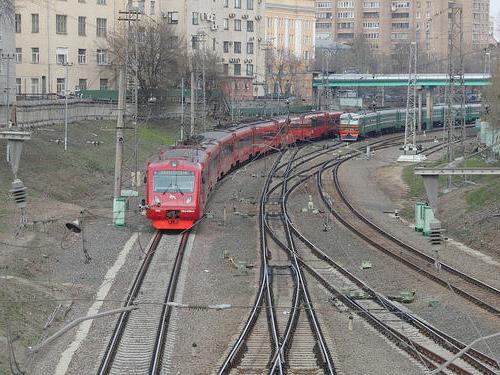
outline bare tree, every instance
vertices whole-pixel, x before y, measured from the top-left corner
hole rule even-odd
[[[280,95],[289,94],[296,94],[296,89],[298,86],[298,81],[301,71],[306,69],[305,63],[292,52],[285,49],[268,48],[266,55],[266,69],[268,85],[272,86],[270,92],[280,93]]]
[[[123,25],[119,31],[108,38],[107,42],[110,47],[113,63],[117,65],[127,64],[128,72],[137,73],[139,86],[144,95],[148,97],[152,95],[154,91],[177,85],[187,65],[187,58],[182,40],[174,31],[172,27],[164,21],[157,22],[152,20],[142,20],[136,25],[132,25],[130,31]],[[135,56],[135,43],[137,43],[138,56]]]
[[[13,21],[13,17],[15,10],[14,0],[0,0],[0,22],[4,22],[8,21],[11,22]]]

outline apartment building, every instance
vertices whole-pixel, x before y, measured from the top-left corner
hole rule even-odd
[[[109,33],[115,31],[119,11],[125,9],[125,3],[118,0],[49,0],[42,2],[34,2],[26,0],[17,0],[15,18],[16,48],[15,52],[17,69],[16,82],[16,94],[63,93],[67,84],[68,91],[89,89],[98,90],[112,89],[115,85],[114,73],[110,67],[109,52],[106,39]]]
[[[261,47],[264,34],[264,23],[263,18],[264,6],[262,0],[219,0],[215,1],[171,0],[162,0],[160,6],[160,13],[162,17],[166,18],[168,23],[174,25],[175,29],[186,41],[186,49],[192,53],[197,49],[205,49],[211,51],[220,58],[223,75],[227,77],[224,81],[224,90],[236,100],[243,100],[263,95],[264,69],[264,53]]]
[[[290,56],[300,64],[296,72],[290,72],[287,70],[296,70],[290,66],[283,66],[281,70],[283,70],[288,82],[284,83],[293,94],[305,98],[311,98],[312,94],[312,75],[308,73],[310,63],[314,57],[315,41],[315,36],[316,32],[315,25],[315,0],[267,0],[265,7],[265,12],[266,26],[265,31],[267,46],[267,50],[275,54],[284,54]],[[283,91],[283,87],[276,87],[276,80],[273,81],[268,75],[267,80],[267,84],[271,92]],[[280,70],[280,67],[276,67],[268,66],[268,69]],[[282,64],[286,65],[286,59],[280,59]],[[281,82],[279,86],[284,85]]]
[[[356,0],[336,1],[316,0],[316,10],[317,14],[316,31],[320,38],[332,39],[337,42],[350,44],[356,36],[364,36],[373,48],[385,54],[395,53],[399,44],[417,40],[422,51],[434,56],[446,55],[448,48],[448,12],[449,0],[374,0]],[[464,48],[482,49],[488,45],[489,19],[489,0],[458,0],[454,2],[463,7],[463,24]]]
[[[8,9],[3,9],[0,3],[0,127],[5,126],[8,124],[10,114],[7,113],[7,100],[11,105],[15,100],[15,81],[16,67],[14,63],[15,42],[13,13],[10,17]]]

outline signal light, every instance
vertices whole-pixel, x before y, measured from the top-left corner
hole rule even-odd
[[[26,208],[26,201],[27,199],[26,188],[23,183],[20,179],[16,179],[12,182],[11,187],[12,187],[10,191],[18,207],[22,209]]]

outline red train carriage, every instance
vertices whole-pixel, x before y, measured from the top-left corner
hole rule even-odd
[[[158,229],[183,229],[191,227],[194,221],[198,219],[204,206],[204,200],[200,201],[200,177],[203,165],[197,161],[187,158],[194,150],[186,149],[177,149],[169,151],[159,159],[149,164],[147,174],[147,188],[146,197],[147,217],[152,221],[152,225]]]
[[[196,144],[185,144],[171,148],[155,160],[148,164],[147,177],[147,190],[145,204],[146,214],[156,229],[187,229],[202,217],[208,197],[219,180],[233,169],[256,155],[280,148],[284,145],[315,138],[319,138],[336,133],[340,113],[319,112],[302,116],[284,117],[237,126],[224,130],[217,130],[200,134],[201,141]]]

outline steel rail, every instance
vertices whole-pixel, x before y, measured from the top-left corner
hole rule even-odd
[[[445,348],[455,353],[466,346],[428,324],[423,322],[418,318],[402,310],[385,297],[377,293],[366,284],[348,271],[337,264],[298,231],[289,218],[288,218],[291,228],[295,235],[313,251],[319,258],[324,260],[351,280],[374,298],[384,308],[400,316],[406,321],[430,338],[435,342]],[[388,326],[353,300],[336,290],[332,291],[333,286],[330,284],[301,258],[297,257],[298,261],[317,279],[329,290],[333,292],[336,297],[341,297],[346,304],[358,311],[364,310],[364,312],[372,322],[388,331],[389,337],[396,338],[403,343],[410,344],[410,339]],[[462,356],[464,360],[485,374],[494,375],[498,373],[489,368],[479,361],[482,361],[492,367],[498,368],[498,364],[494,360],[479,352],[472,350],[466,356]],[[423,361],[429,366],[436,369],[436,365],[430,359],[422,358],[422,354],[438,363],[444,363],[445,359],[416,343],[412,342],[413,348],[409,347],[408,349],[417,351],[410,354],[419,360]],[[448,367],[459,373],[468,373],[457,366],[453,365]],[[289,193],[296,189],[304,181],[300,181],[290,188]],[[315,175],[319,175],[319,171],[310,174],[306,180]],[[287,245],[280,243],[281,246],[287,247]],[[274,231],[268,226],[268,231]],[[293,249],[288,249],[292,252],[297,252]],[[280,241],[274,236],[275,241]],[[328,164],[332,161],[330,161],[324,164]]]
[[[269,373],[273,375],[276,370],[277,366],[282,366],[285,362],[286,355],[289,344],[289,340],[292,335],[293,330],[296,326],[298,322],[299,314],[301,291],[297,268],[293,267],[293,274],[294,290],[293,305],[285,328],[283,337],[280,343],[279,350],[275,353],[273,358],[271,361],[272,364]],[[296,149],[295,152],[289,160],[287,166],[284,177],[291,171],[291,167],[300,149]],[[286,185],[281,183],[277,184],[282,186],[282,190],[280,196],[280,201]],[[270,224],[266,219],[266,227]]]
[[[410,314],[403,312],[390,301],[373,291],[365,284],[357,280],[365,290],[370,290],[372,295],[383,301],[383,305],[390,311],[394,312],[400,315],[405,315],[405,320],[410,323],[422,332],[428,331],[427,335],[442,346],[449,349],[451,346],[451,351],[457,352],[465,347],[465,345],[452,337],[438,330],[434,327],[422,321],[418,318]],[[496,372],[485,366],[479,360],[494,368],[499,368],[498,363],[493,359],[471,348],[468,355],[462,357],[465,361],[486,374],[496,374]],[[314,250],[319,251],[313,244],[300,234],[290,221],[292,229],[304,243]],[[315,175],[320,176],[320,171],[310,174],[301,181],[295,184],[290,190],[294,190],[304,181]],[[320,188],[321,195],[327,206],[329,203],[324,196],[322,188]],[[279,241],[274,234],[273,239],[282,246],[287,247]],[[434,354],[435,359],[439,359],[442,363],[445,360]],[[272,234],[273,231],[268,224],[267,229]],[[323,258],[326,254],[322,253],[319,258]],[[325,166],[329,164],[333,161],[329,161],[323,165]],[[421,352],[425,352],[424,348],[420,346]],[[429,356],[433,353],[427,353]]]
[[[342,218],[332,208],[331,212],[339,220],[352,231],[378,249],[382,251],[418,271],[424,273],[426,277],[430,278],[442,285],[451,288],[457,293],[468,299],[492,314],[500,316],[500,309],[487,303],[456,286],[452,285],[448,282],[406,259],[400,255],[390,251],[359,230]],[[340,185],[338,174],[338,168],[346,161],[350,159],[348,158],[342,160],[333,167],[333,178],[335,186],[343,203],[363,222],[376,231],[397,245],[407,250],[412,254],[433,265],[435,260],[430,256],[410,245],[386,231],[371,221],[362,214],[350,203]],[[442,270],[459,277],[463,280],[478,287],[483,290],[492,294],[495,298],[500,299],[500,290],[465,273],[443,262],[440,262]]]
[[[268,286],[269,282],[268,261],[268,253],[267,240],[265,235],[264,226],[265,222],[264,218],[266,214],[265,207],[266,199],[272,178],[277,166],[283,155],[282,152],[274,163],[267,177],[261,193],[259,217],[259,221],[260,233],[259,233],[261,253],[261,261],[260,284],[259,291],[257,295],[251,312],[246,322],[244,327],[235,343],[223,363],[218,372],[219,375],[227,374],[235,365],[239,357],[242,348],[256,322],[261,311],[263,301],[266,290],[269,290]],[[277,345],[278,341],[278,337],[275,324],[273,324],[272,333],[273,339]],[[283,374],[283,369],[281,368],[281,374]]]
[[[288,182],[290,178],[289,174],[290,170],[287,170],[283,184],[281,208],[284,216],[282,219],[286,232],[288,245],[291,251],[289,252],[293,260],[295,271],[297,275],[299,285],[301,289],[306,308],[307,313],[310,321],[314,327],[313,332],[318,342],[325,368],[328,374],[336,374],[336,369],[322,331],[312,303],[298,259],[294,241],[290,227],[291,221],[288,215],[287,206],[289,196],[292,190],[288,188]],[[298,186],[304,182],[301,181],[294,186]]]
[[[165,341],[168,331],[172,309],[172,307],[168,303],[173,302],[177,287],[179,276],[181,272],[185,251],[189,237],[190,231],[185,231],[182,236],[176,256],[173,269],[171,273],[163,306],[156,338],[150,367],[149,374],[156,375],[161,373],[163,354]]]
[[[162,232],[157,230],[148,247],[145,258],[144,258],[139,270],[136,275],[127,297],[124,307],[128,307],[134,304],[134,302],[137,297],[145,276],[153,258],[157,247],[162,237]],[[130,313],[131,312],[125,312],[120,314],[120,315],[114,329],[110,340],[107,346],[102,360],[97,373],[101,375],[107,374],[109,371],[127,323]]]

